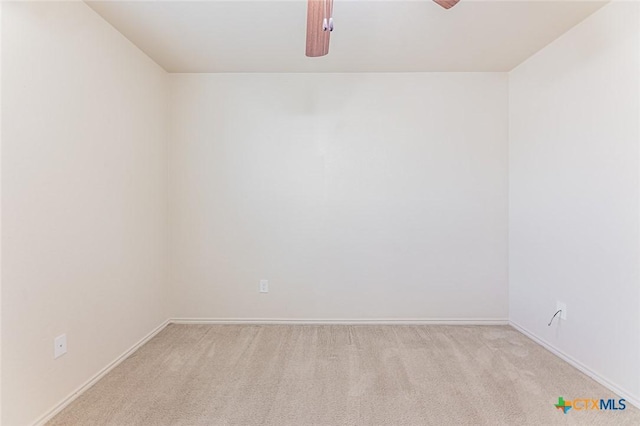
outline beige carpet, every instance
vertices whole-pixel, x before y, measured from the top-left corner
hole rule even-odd
[[[570,411],[566,415],[554,407],[558,398],[618,398],[609,391],[508,326],[367,326],[171,325],[121,364],[52,420],[49,425],[438,425],[530,425],[583,424],[640,425],[640,410],[630,406],[624,411]]]

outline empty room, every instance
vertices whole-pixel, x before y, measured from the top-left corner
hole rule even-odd
[[[0,322],[0,419],[2,426],[265,425],[284,426],[401,425],[640,425],[640,1],[331,0],[91,1],[0,1]]]

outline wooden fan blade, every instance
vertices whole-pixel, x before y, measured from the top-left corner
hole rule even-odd
[[[446,9],[449,9],[456,5],[459,1],[460,0],[432,0],[436,3]]]
[[[317,57],[327,55],[329,50],[330,31],[323,31],[323,20],[325,16],[324,6],[325,6],[324,0],[308,0],[307,17],[306,53],[306,56],[311,57]]]

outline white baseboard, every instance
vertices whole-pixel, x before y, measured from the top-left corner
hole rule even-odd
[[[597,382],[604,386],[624,399],[636,407],[640,408],[640,397],[636,396],[624,389],[616,385],[609,380],[605,378],[588,367],[562,351],[556,348],[548,342],[513,321],[509,321],[509,324],[518,331],[568,363]]]
[[[96,374],[48,411],[35,421],[32,425],[35,426],[40,426],[45,424],[88,389],[117,366],[128,357],[161,331],[170,323],[170,320],[166,320],[158,326],[139,341]]]
[[[288,325],[508,325],[509,321],[505,318],[436,318],[422,319],[418,318],[396,319],[309,319],[284,318],[173,318],[170,323],[181,324],[256,324],[273,325],[277,324]]]

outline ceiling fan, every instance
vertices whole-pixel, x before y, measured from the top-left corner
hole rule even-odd
[[[334,27],[333,20],[333,0],[308,0],[307,15],[306,57],[316,57],[328,55],[330,34]],[[449,9],[457,4],[460,0],[432,0],[436,3],[446,9]]]

